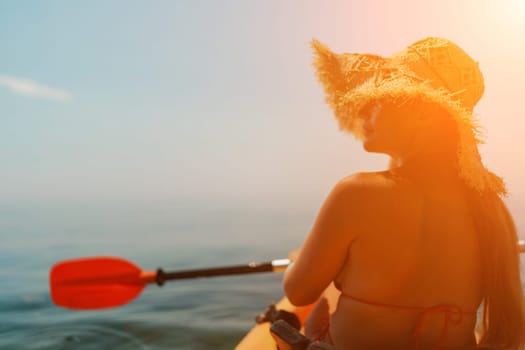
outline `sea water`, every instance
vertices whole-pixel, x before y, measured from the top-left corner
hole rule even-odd
[[[254,324],[254,317],[272,302],[276,302],[282,297],[281,274],[259,274],[176,281],[166,283],[162,288],[151,284],[132,303],[112,309],[89,311],[75,311],[59,308],[52,303],[49,293],[48,276],[51,266],[61,260],[86,256],[107,255],[123,257],[147,271],[162,267],[166,270],[178,270],[239,264],[285,257],[289,251],[300,245],[312,223],[317,208],[313,206],[305,210],[274,210],[257,208],[227,209],[183,209],[179,206],[150,204],[146,205],[75,205],[62,207],[45,205],[19,206],[0,206],[0,342],[0,349],[142,349],[146,350],[175,349],[231,349]]]
[[[84,205],[61,206],[38,205],[0,206],[0,349],[231,349],[254,324],[254,317],[272,303],[282,298],[281,274],[257,274],[166,282],[164,286],[149,285],[132,303],[116,308],[90,311],[74,311],[56,307],[50,299],[48,277],[51,266],[61,260],[98,255],[123,257],[145,270],[156,270],[159,266],[168,271],[242,264],[254,261],[262,262],[285,257],[289,251],[299,246],[313,219],[313,214],[259,209],[227,209],[211,208],[183,209],[179,206],[149,204],[147,205]]]

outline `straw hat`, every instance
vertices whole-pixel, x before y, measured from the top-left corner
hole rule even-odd
[[[376,99],[388,99],[401,102],[409,98],[419,98],[423,101],[441,105],[452,117],[456,123],[459,137],[459,145],[457,151],[460,177],[472,188],[480,192],[493,191],[499,194],[506,194],[505,184],[502,179],[489,171],[482,163],[477,146],[480,142],[478,126],[473,116],[473,108],[482,96],[484,89],[483,77],[477,63],[457,45],[446,39],[430,37],[418,41],[390,57],[383,57],[371,54],[348,53],[336,54],[317,40],[312,41],[315,57],[314,65],[319,79],[324,87],[327,102],[333,110],[341,129],[351,132],[359,139],[363,136],[362,119],[358,117],[360,110],[367,104]]]

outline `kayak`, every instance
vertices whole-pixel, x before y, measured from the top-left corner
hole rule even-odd
[[[271,335],[269,322],[265,322],[254,326],[238,344],[235,348],[235,350],[276,350],[276,345],[275,341]],[[294,306],[285,296],[276,306],[277,310],[282,310],[294,313],[298,318],[302,325],[303,324],[315,304],[301,307]]]
[[[276,343],[270,332],[270,322],[265,322],[254,326],[238,344],[235,348],[235,350],[276,350]],[[301,324],[305,324],[304,323],[315,304],[302,307],[297,307],[290,303],[291,302],[285,297],[275,306],[279,310],[284,310],[296,314]],[[525,241],[520,240],[518,245],[521,254],[525,253]],[[476,336],[479,337],[478,333]]]

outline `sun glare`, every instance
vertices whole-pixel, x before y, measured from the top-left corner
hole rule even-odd
[[[496,2],[497,4],[502,6],[504,10],[504,14],[506,15],[508,20],[513,22],[513,24],[520,24],[522,27],[525,22],[525,0],[505,0],[507,1]]]

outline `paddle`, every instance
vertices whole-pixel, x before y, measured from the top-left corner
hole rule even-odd
[[[109,257],[93,257],[63,261],[56,264],[52,267],[50,274],[50,281],[51,297],[55,304],[66,308],[77,309],[99,309],[119,306],[130,302],[141,293],[146,284],[157,283],[160,287],[166,280],[188,279],[195,278],[268,272],[283,272],[290,263],[289,259],[280,259],[262,263],[251,263],[244,265],[239,265],[170,272],[165,272],[161,269],[149,272],[143,271],[132,263],[121,258]]]
[[[99,309],[119,306],[127,303],[136,298],[148,283],[157,283],[160,287],[166,281],[171,280],[256,273],[267,272],[281,272],[290,264],[290,259],[280,259],[262,263],[251,263],[244,265],[229,266],[170,272],[165,272],[161,269],[149,272],[143,271],[132,263],[121,258],[109,257],[94,257],[89,258],[69,260],[57,263],[52,268],[50,274],[50,282],[51,296],[54,303],[65,308],[78,309]],[[519,240],[519,246],[520,252],[525,253],[525,241]]]

